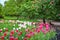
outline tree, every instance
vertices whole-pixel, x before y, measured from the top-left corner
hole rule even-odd
[[[2,8],[3,8],[2,4],[0,4],[0,18],[3,18]]]
[[[60,21],[60,0],[55,0],[55,7],[57,11],[56,12],[56,19],[54,20]]]
[[[39,18],[43,19],[46,18],[44,19],[49,19],[55,20],[58,16],[55,15],[59,13],[55,13],[57,12],[59,8],[58,8],[56,3],[60,2],[59,1],[53,0],[10,0],[6,2],[5,1],[5,5],[3,9],[4,10],[4,14],[7,15],[13,15],[11,16],[16,15],[14,16],[18,15],[25,18],[34,19],[41,19]],[[54,18],[55,19],[53,19],[53,18]]]

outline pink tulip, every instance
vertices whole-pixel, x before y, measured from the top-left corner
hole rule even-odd
[[[27,32],[30,30],[28,29],[24,30]]]
[[[10,36],[12,36],[14,35],[10,33]]]
[[[31,38],[31,34],[26,34],[27,39],[28,38]]]
[[[30,34],[33,35],[34,35],[34,32],[31,31]]]
[[[42,29],[43,34],[44,32],[46,31]]]
[[[43,27],[42,23],[39,27],[41,30]]]
[[[46,28],[46,32],[47,31],[50,29]]]
[[[42,23],[39,25],[39,27],[42,31],[45,35],[49,30],[49,24],[47,22],[46,24]],[[45,31],[43,28],[45,25],[46,27],[45,26],[46,29]],[[38,29],[38,31],[39,31],[39,30]]]
[[[41,29],[39,28],[37,28],[36,31],[37,32],[39,33]]]
[[[14,37],[12,36],[10,36],[10,40],[14,40]]]

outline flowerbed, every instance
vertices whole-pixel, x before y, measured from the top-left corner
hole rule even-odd
[[[47,29],[46,30],[43,27],[45,24],[40,24],[39,27],[37,27],[35,25],[23,25],[23,26],[21,24],[17,24],[17,23],[16,24],[13,24],[13,23],[4,23],[4,24],[0,24],[0,26],[1,28],[0,28],[0,40],[48,40],[55,35],[55,32],[52,31],[50,30],[49,30],[49,28],[47,27]],[[46,24],[48,26],[48,24]],[[44,30],[41,29],[44,29]],[[33,23],[34,24],[34,23]],[[22,27],[21,26],[22,26]],[[44,31],[45,30],[45,31]]]

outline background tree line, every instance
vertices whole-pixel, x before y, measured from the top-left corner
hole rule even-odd
[[[23,17],[27,19],[27,18],[30,19],[43,19],[43,18],[55,20],[58,19],[56,20],[60,20],[60,13],[59,15],[60,11],[60,0],[7,0],[9,1],[5,1],[5,5],[3,7],[1,3],[0,5],[0,17],[4,17],[3,18],[6,16],[11,16],[11,17],[15,16],[21,18],[19,17]]]

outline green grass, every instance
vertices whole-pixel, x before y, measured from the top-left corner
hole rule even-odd
[[[16,17],[5,16],[4,19],[9,20],[16,20],[18,18]]]
[[[36,19],[29,19],[21,17],[17,18],[19,17],[13,16],[14,17],[9,16],[5,16],[4,19],[5,20],[15,20],[26,21],[35,22],[39,21]],[[0,20],[2,19],[4,18],[0,18]]]

